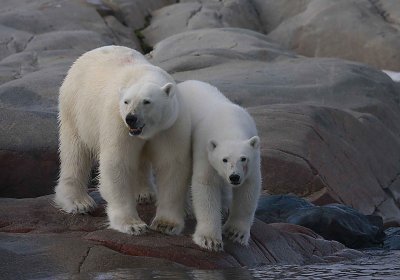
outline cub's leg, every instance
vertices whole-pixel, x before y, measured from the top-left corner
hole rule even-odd
[[[233,188],[233,196],[232,205],[230,209],[230,213],[228,219],[223,227],[223,235],[228,238],[235,242],[239,243],[243,245],[248,245],[248,241],[250,236],[250,229],[254,219],[254,214],[256,209],[261,187],[261,180],[255,179],[257,180],[250,180],[246,181],[243,185]]]
[[[193,241],[198,245],[203,248],[214,251],[223,251],[223,246],[221,228],[222,219],[221,214],[221,189],[219,180],[214,179],[218,176],[209,165],[207,160],[205,158],[204,161],[195,161],[194,165],[192,183],[191,187],[193,208],[197,223],[195,231],[193,235]]]

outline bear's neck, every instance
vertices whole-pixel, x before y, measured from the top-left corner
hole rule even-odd
[[[177,123],[178,118],[180,111],[180,96],[178,90],[173,97],[171,103],[171,105],[164,109],[167,110],[163,115],[165,116],[166,115],[171,117],[163,124],[162,130],[164,130],[168,129]]]

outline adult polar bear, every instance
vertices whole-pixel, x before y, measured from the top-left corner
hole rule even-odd
[[[261,181],[259,139],[254,121],[248,113],[241,107],[232,103],[214,87],[206,83],[195,81],[187,81],[177,85],[182,95],[185,105],[191,110],[193,147],[192,201],[197,224],[193,239],[195,243],[204,248],[215,251],[222,250],[222,233],[230,239],[243,245],[249,244],[250,228],[253,222],[255,211],[260,193]],[[229,196],[233,199],[229,207],[229,217],[221,229],[221,213],[223,201],[229,201]]]
[[[158,196],[156,216],[151,224],[151,228],[170,234],[179,234],[184,227],[184,213],[186,189],[189,184],[191,163],[190,144],[191,125],[189,112],[181,105],[182,101],[174,80],[164,70],[152,65],[137,51],[125,47],[115,46],[106,46],[85,53],[73,64],[60,89],[59,103],[60,149],[61,168],[59,182],[55,189],[55,202],[66,212],[85,212],[96,205],[87,193],[87,184],[93,159],[99,160],[100,193],[107,202],[107,211],[110,227],[119,231],[136,235],[146,231],[147,225],[139,218],[136,208],[136,198],[140,192],[150,188],[148,174],[148,161],[151,161],[156,173],[158,189]]]

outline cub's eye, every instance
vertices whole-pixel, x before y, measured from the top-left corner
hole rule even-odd
[[[240,161],[241,159],[241,162],[244,162],[248,159],[245,157],[241,157]]]
[[[128,104],[129,103],[126,99],[124,102],[124,104]]]
[[[223,158],[222,162],[223,161],[225,163],[227,163],[228,159],[227,161],[227,158]]]
[[[143,99],[143,104],[146,105],[150,104],[152,102],[149,100],[145,99],[144,101]]]

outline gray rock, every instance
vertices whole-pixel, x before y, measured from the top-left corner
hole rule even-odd
[[[282,0],[278,1],[272,0],[252,0],[253,3],[259,15],[260,23],[262,24],[263,30],[266,34],[273,30],[283,22],[289,18],[294,16],[300,13],[304,12],[307,6],[312,0],[299,0],[295,1],[289,0]]]
[[[6,57],[11,54],[19,52],[24,49],[26,45],[33,36],[33,35],[27,32],[22,31],[11,28],[1,25],[0,26],[0,60]]]
[[[338,57],[363,62],[382,69],[400,70],[400,41],[399,30],[395,28],[382,17],[379,10],[367,0],[357,0],[353,1],[341,0],[336,1],[322,0],[314,0],[307,3],[305,10],[290,17],[282,22],[268,34],[269,38],[283,46],[293,50],[300,54],[312,57]],[[298,6],[297,1],[290,1],[286,4],[296,6],[289,10],[295,10]],[[267,1],[265,9],[270,9]]]
[[[167,5],[172,4],[176,2],[176,0],[112,0],[103,0],[102,3],[106,6],[113,11],[114,16],[121,22],[125,25],[137,30],[145,27],[146,23],[146,19],[151,13],[153,11]]]
[[[235,27],[259,31],[261,30],[257,12],[251,2],[246,0],[227,0],[221,1],[206,0],[202,1],[197,1],[174,4],[152,12],[152,19],[150,24],[143,32],[146,44],[153,46],[158,42],[170,36],[186,31],[210,28]]]
[[[293,53],[282,49],[267,39],[264,35],[250,30],[234,28],[220,28],[216,29],[204,29],[184,32],[167,38],[156,45],[154,49],[149,55],[153,63],[158,64],[171,73],[203,69],[216,65],[221,65],[227,63],[246,63],[248,60],[256,62],[260,61],[272,61],[284,58],[293,58],[297,56]],[[229,72],[232,68],[227,67],[219,74],[229,76]]]
[[[384,243],[384,248],[388,250],[400,250],[400,228],[398,227],[393,227],[386,229],[385,232],[387,236]]]
[[[400,29],[400,2],[396,0],[371,0],[370,2],[374,5],[377,11],[388,23],[392,24],[393,27],[398,29],[399,31]]]
[[[48,32],[43,34],[37,35],[26,45],[25,51],[32,51],[55,50],[63,50],[67,49],[84,50],[89,50],[97,47],[101,45],[109,45],[113,43],[112,39],[109,37],[103,37],[98,33],[93,31],[83,30],[67,30],[65,31],[58,31]]]

